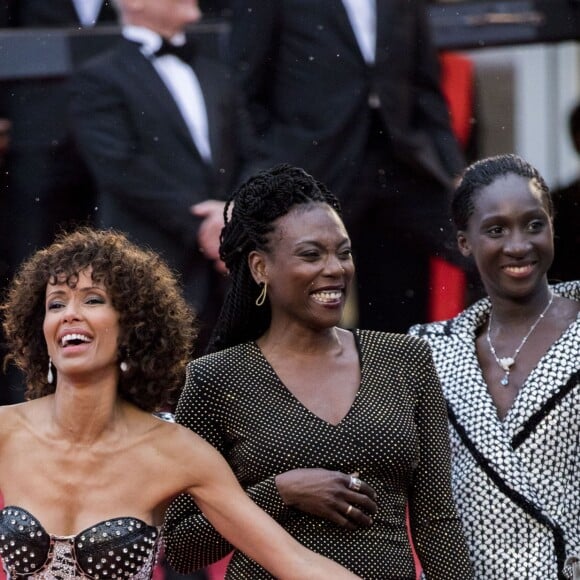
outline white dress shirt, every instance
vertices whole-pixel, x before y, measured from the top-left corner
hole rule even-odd
[[[365,62],[369,64],[374,64],[376,52],[377,23],[376,10],[376,0],[342,0],[344,6],[347,13]]]
[[[73,0],[73,3],[80,21],[83,27],[91,27],[95,25],[103,3],[103,0]]]
[[[193,68],[174,55],[169,54],[158,57],[153,56],[162,44],[162,38],[155,32],[147,28],[134,26],[124,26],[122,33],[126,39],[136,42],[141,43],[141,51],[152,63],[160,77],[173,97],[180,112],[191,134],[193,140],[202,158],[207,162],[211,162],[211,154],[207,113],[204,97],[200,84]],[[170,39],[171,44],[180,45],[185,43],[185,34],[179,34]]]

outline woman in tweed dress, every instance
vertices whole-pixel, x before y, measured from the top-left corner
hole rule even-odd
[[[572,574],[572,564],[580,554],[580,422],[577,417],[580,409],[580,281],[549,286],[547,276],[553,257],[552,204],[548,188],[538,172],[522,159],[509,154],[476,162],[466,172],[454,196],[453,211],[459,248],[463,255],[473,257],[488,295],[451,320],[415,326],[410,333],[425,338],[430,343],[447,402],[451,426],[453,491],[465,532],[477,578],[544,580],[567,578]]]

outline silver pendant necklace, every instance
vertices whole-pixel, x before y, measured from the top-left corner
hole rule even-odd
[[[532,325],[511,357],[505,357],[499,358],[491,341],[490,334],[492,324],[493,308],[490,312],[488,328],[486,335],[487,342],[491,352],[497,364],[505,373],[500,382],[502,386],[507,387],[509,384],[509,379],[511,367],[515,364],[516,359],[519,353],[525,344],[527,340],[539,323],[542,320],[552,304],[554,299],[554,295],[550,290],[550,298],[547,305]]]

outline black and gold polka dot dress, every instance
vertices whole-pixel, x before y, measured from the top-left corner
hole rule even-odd
[[[305,408],[282,383],[254,341],[197,359],[188,366],[187,381],[176,412],[177,421],[197,432],[221,451],[251,498],[305,546],[336,561],[366,579],[415,579],[414,562],[406,531],[406,507],[408,503],[415,545],[427,579],[459,580],[472,577],[465,542],[450,492],[450,453],[445,406],[428,347],[423,341],[408,336],[367,331],[354,331],[361,364],[361,384],[352,406],[339,425],[329,424]],[[346,474],[356,472],[377,491],[378,511],[371,528],[351,531],[284,505],[275,487],[274,476],[289,470],[308,467],[338,470]],[[166,553],[171,565],[180,573],[200,568],[226,555],[232,548],[208,523],[189,496],[181,496],[169,507],[165,527]],[[228,579],[272,578],[263,568],[236,550],[228,568]]]

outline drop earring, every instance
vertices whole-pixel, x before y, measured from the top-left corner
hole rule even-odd
[[[123,360],[120,362],[119,367],[121,371],[121,372],[126,373],[129,369],[129,365],[128,361],[130,358],[130,352],[128,347],[123,347],[120,351],[124,351],[122,355]]]
[[[47,376],[47,380],[48,384],[52,384],[54,380],[54,375],[52,369],[52,362],[51,357],[49,357],[48,368]]]
[[[255,302],[256,306],[260,307],[261,306],[263,305],[266,299],[267,295],[267,285],[268,285],[267,281],[265,281],[257,298]]]

